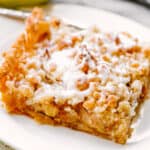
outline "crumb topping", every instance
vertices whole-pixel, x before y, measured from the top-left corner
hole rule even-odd
[[[129,107],[131,112],[135,112],[127,105],[132,105],[136,105],[136,100],[140,97],[145,81],[145,75],[149,73],[149,60],[145,58],[145,57],[141,50],[137,40],[125,33],[116,33],[118,34],[111,33],[95,32],[91,29],[83,32],[82,31],[66,33],[59,22],[59,27],[53,29],[49,28],[51,35],[51,40],[45,39],[43,43],[37,43],[35,53],[34,55],[24,60],[23,66],[22,66],[25,72],[24,76],[21,80],[17,81],[17,88],[23,91],[24,95],[29,98],[26,103],[30,105],[42,101],[50,100],[56,103],[75,105],[82,103],[85,108],[90,111],[99,112],[104,111],[108,106],[115,108],[119,104],[118,112],[123,104]],[[7,81],[6,86],[13,89],[16,85],[16,81]],[[100,107],[94,104],[99,102]],[[129,104],[128,101],[133,102]],[[98,99],[95,99],[96,95]],[[93,94],[97,93],[97,95]]]

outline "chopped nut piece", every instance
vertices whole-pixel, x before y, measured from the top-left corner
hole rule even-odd
[[[110,58],[106,55],[105,55],[101,57],[103,58],[103,60],[107,62],[110,62]]]
[[[83,79],[78,79],[76,83],[77,88],[82,91],[87,89],[88,87],[89,89],[89,81],[87,79],[81,78]]]
[[[95,103],[94,100],[89,100],[87,101],[86,101],[83,103],[83,107],[87,109],[87,110],[91,110],[95,107]]]
[[[139,64],[138,63],[134,63],[130,65],[133,67],[136,68],[140,67],[139,66]]]
[[[89,68],[89,64],[86,62],[81,68],[81,69],[84,73],[88,73]]]

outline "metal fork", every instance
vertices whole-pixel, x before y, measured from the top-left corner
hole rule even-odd
[[[26,11],[18,10],[8,9],[4,8],[0,8],[0,15],[3,16],[4,16],[14,19],[24,20],[31,15],[31,13]],[[65,24],[70,27],[72,27],[78,30],[81,30],[84,29],[76,25],[72,24],[68,22]],[[45,16],[45,18],[46,20],[50,19],[50,16],[46,15],[48,16]]]

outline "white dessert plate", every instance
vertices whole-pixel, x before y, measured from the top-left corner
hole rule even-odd
[[[24,116],[9,115],[3,108],[0,108],[0,139],[1,139],[13,147],[17,149],[26,150],[101,150],[136,150],[147,149],[150,145],[150,121],[149,117],[150,111],[150,101],[148,101],[143,105],[142,114],[139,121],[134,133],[132,137],[126,145],[122,145],[116,144],[110,141],[100,138],[84,133],[76,131],[61,127],[56,127],[44,125],[40,125],[29,118]],[[49,8],[49,13],[57,16],[62,18],[66,21],[84,28],[88,27],[95,24],[105,31],[113,31],[111,32],[125,31],[129,32],[135,36],[136,36],[143,42],[150,43],[150,29],[147,28],[135,22],[123,17],[105,11],[92,8],[75,5],[60,4],[56,4]],[[0,31],[0,49],[3,50],[9,47],[14,40],[21,31],[23,31],[24,25],[23,23],[15,20],[7,19],[9,18],[0,17],[0,22],[1,26]]]

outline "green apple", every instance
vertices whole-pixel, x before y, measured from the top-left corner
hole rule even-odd
[[[7,7],[12,7],[23,6],[27,6],[38,5],[49,1],[47,0],[0,0],[0,6]]]

